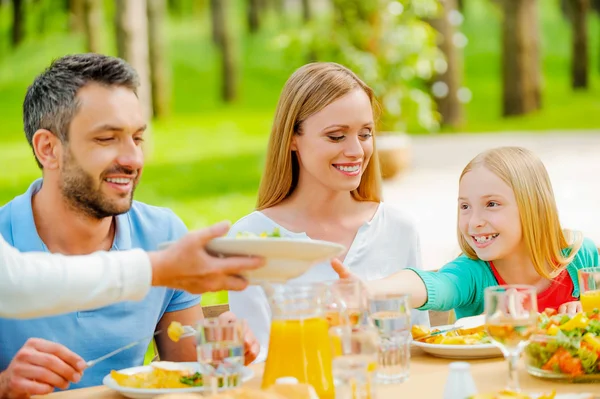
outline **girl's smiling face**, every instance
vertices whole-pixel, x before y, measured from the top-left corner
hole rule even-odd
[[[458,215],[458,227],[461,234],[477,255],[479,259],[487,261],[501,260],[524,250],[522,229],[519,211],[515,196],[511,187],[498,176],[483,166],[477,166],[463,176],[459,184]]]

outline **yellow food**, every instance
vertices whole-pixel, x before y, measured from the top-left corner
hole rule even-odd
[[[184,329],[181,323],[175,321],[170,324],[168,328],[167,333],[170,339],[175,342],[178,342],[180,338],[184,333]]]
[[[191,370],[166,364],[170,362],[158,362],[151,364],[153,370],[149,372],[142,372],[134,374],[126,374],[113,370],[111,372],[111,376],[120,386],[129,388],[152,389],[163,389],[190,388],[190,385],[184,384],[180,382],[181,377],[188,376],[192,374]]]
[[[489,339],[484,326],[480,326],[474,328],[454,330],[443,334],[438,334],[425,339],[423,342],[433,344],[456,345],[473,345],[485,343],[490,340]],[[422,337],[440,331],[439,329],[430,329],[424,326],[414,325],[411,330],[413,339],[418,340]]]

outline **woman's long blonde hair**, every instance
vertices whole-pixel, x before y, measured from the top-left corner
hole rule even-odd
[[[553,278],[572,262],[582,243],[583,237],[561,227],[552,186],[546,169],[541,160],[529,150],[518,147],[500,147],[482,153],[475,157],[463,170],[460,179],[468,172],[478,167],[483,166],[499,177],[510,186],[514,193],[519,211],[523,237],[535,269],[539,275],[548,278]],[[472,259],[478,259],[476,254],[458,229],[458,239],[462,252]]]
[[[361,89],[367,94],[375,111],[377,107],[373,91],[349,69],[339,64],[327,62],[309,63],[295,71],[285,84],[279,100],[269,140],[265,167],[260,184],[256,209],[260,210],[274,206],[290,196],[296,187],[299,174],[299,166],[296,153],[291,150],[292,136],[301,133],[303,122],[308,118],[336,100],[356,89]],[[352,193],[353,198],[359,201],[381,201],[381,175],[374,137],[373,135],[373,153],[363,174],[359,185]]]

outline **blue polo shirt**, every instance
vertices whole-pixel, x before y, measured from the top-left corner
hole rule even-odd
[[[138,302],[124,302],[90,311],[75,312],[58,316],[24,320],[12,320],[0,318],[0,370],[5,370],[17,352],[29,338],[37,337],[62,344],[81,356],[85,361],[94,359],[136,340],[152,335],[158,322],[166,312],[180,311],[199,304],[201,298],[186,292],[163,288],[152,288],[145,298]],[[116,217],[116,231],[112,250],[125,250],[135,248],[154,251],[159,243],[180,238],[187,230],[182,221],[170,210],[133,201],[130,211]],[[33,217],[31,201],[32,195],[41,188],[42,179],[35,181],[23,195],[17,197],[0,209],[0,232],[7,242],[21,251],[48,251],[38,234]],[[70,388],[79,388],[101,384],[103,377],[112,370],[142,365],[150,339],[86,370],[79,384],[71,384]]]

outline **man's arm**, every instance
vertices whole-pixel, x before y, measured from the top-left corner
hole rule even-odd
[[[198,305],[182,310],[164,313],[156,328],[157,331],[162,330],[163,332],[156,336],[156,342],[161,360],[180,362],[197,362],[196,343],[195,337],[184,338],[178,342],[173,342],[168,336],[166,332],[170,324],[175,321],[185,325],[189,325],[195,328],[198,322],[203,318],[203,314],[201,305]]]

